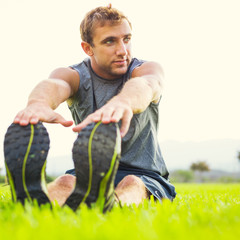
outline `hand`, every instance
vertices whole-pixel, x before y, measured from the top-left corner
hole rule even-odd
[[[88,116],[86,119],[76,126],[73,129],[74,132],[79,132],[89,124],[93,122],[97,122],[102,121],[103,124],[107,124],[111,122],[118,122],[122,119],[122,123],[120,131],[122,137],[124,137],[128,131],[133,114],[133,112],[129,105],[126,101],[121,100],[118,96],[116,96],[113,98],[106,104],[104,106]]]
[[[15,118],[13,122],[22,126],[25,126],[29,124],[36,124],[40,121],[50,123],[59,123],[64,126],[67,127],[71,126],[73,123],[73,121],[68,121],[64,119],[61,115],[55,112],[46,104],[40,102],[37,102],[30,104],[23,110],[18,113]]]

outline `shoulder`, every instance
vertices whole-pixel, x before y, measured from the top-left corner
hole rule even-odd
[[[71,65],[68,67],[74,70],[80,74],[81,72],[85,70],[89,71],[90,64],[90,60],[91,59],[87,58],[85,59],[81,62],[73,65]]]
[[[164,77],[164,74],[162,66],[158,63],[153,61],[145,61],[140,65],[135,68],[134,69],[132,73],[132,77],[139,77],[147,75],[157,75],[162,78]]]
[[[62,80],[63,81],[67,83],[71,89],[72,94],[74,94],[77,90],[79,86],[80,80],[80,78],[78,72],[74,69],[70,67],[61,67],[56,69],[50,74],[49,78],[54,79]]]

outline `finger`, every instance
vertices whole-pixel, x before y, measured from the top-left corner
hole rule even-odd
[[[96,122],[94,121],[93,120],[93,119],[91,115],[89,115],[84,121],[77,125],[78,126],[73,127],[73,131],[75,132],[79,132],[89,124],[93,122]]]
[[[86,123],[82,123],[72,128],[74,129],[71,129],[75,132],[79,132],[89,124],[91,123],[84,122]]]
[[[102,123],[107,124],[111,122],[112,118],[112,117],[114,114],[115,110],[113,108],[109,108],[107,109],[102,113],[102,117],[101,119]]]
[[[63,117],[59,114],[58,113],[54,113],[54,117],[52,118],[48,121],[46,122],[55,123],[60,123],[62,126],[66,127],[68,127],[72,126],[73,122],[74,121],[68,121]],[[44,122],[44,119],[43,120]]]
[[[31,111],[32,110],[25,109],[21,111],[15,116],[13,123],[18,124],[22,126],[25,126],[29,124],[29,123],[32,124],[37,124],[39,120],[38,116]]]
[[[29,123],[34,124],[34,125],[38,123],[39,122],[39,118],[35,116],[34,116],[30,118]]]
[[[120,120],[123,116],[123,111],[124,110],[121,109],[117,110],[113,113],[111,118],[111,122],[119,122]]]
[[[73,122],[73,121],[66,120],[66,119],[59,114],[57,113],[55,113],[56,117],[57,117],[55,122],[58,123],[59,123],[65,127],[69,127],[72,126]]]
[[[19,124],[22,114],[22,111],[18,113],[15,117],[13,121],[13,123],[18,124]]]
[[[130,124],[133,114],[129,113],[131,112],[126,112],[123,117],[122,119],[122,123],[120,131],[121,137],[124,137],[128,131]]]
[[[69,127],[73,125],[73,121],[67,121],[59,123],[65,127]]]
[[[21,126],[25,126],[29,124],[29,123],[36,124],[38,121],[38,117],[30,112],[25,112],[23,111],[19,119],[19,122],[18,122]]]
[[[92,121],[97,122],[101,120],[102,118],[103,111],[102,110],[98,110],[96,111],[90,115],[88,116],[93,119],[92,120]]]

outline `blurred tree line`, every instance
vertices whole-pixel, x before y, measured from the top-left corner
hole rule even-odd
[[[175,182],[183,183],[192,182],[196,182],[200,183],[205,182],[215,182],[226,183],[239,182],[240,184],[240,173],[234,175],[231,173],[222,172],[218,171],[211,171],[210,167],[206,161],[200,160],[201,161],[196,161],[191,164],[189,168],[189,170],[176,170],[170,173],[170,181],[174,183]],[[238,152],[238,157],[240,163],[240,152]]]

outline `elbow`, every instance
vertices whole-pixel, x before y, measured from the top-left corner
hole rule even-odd
[[[162,95],[164,89],[163,78],[161,76],[155,75],[153,76],[149,76],[147,82],[146,81],[147,86],[152,93],[151,100],[151,102],[157,103],[160,99]]]

